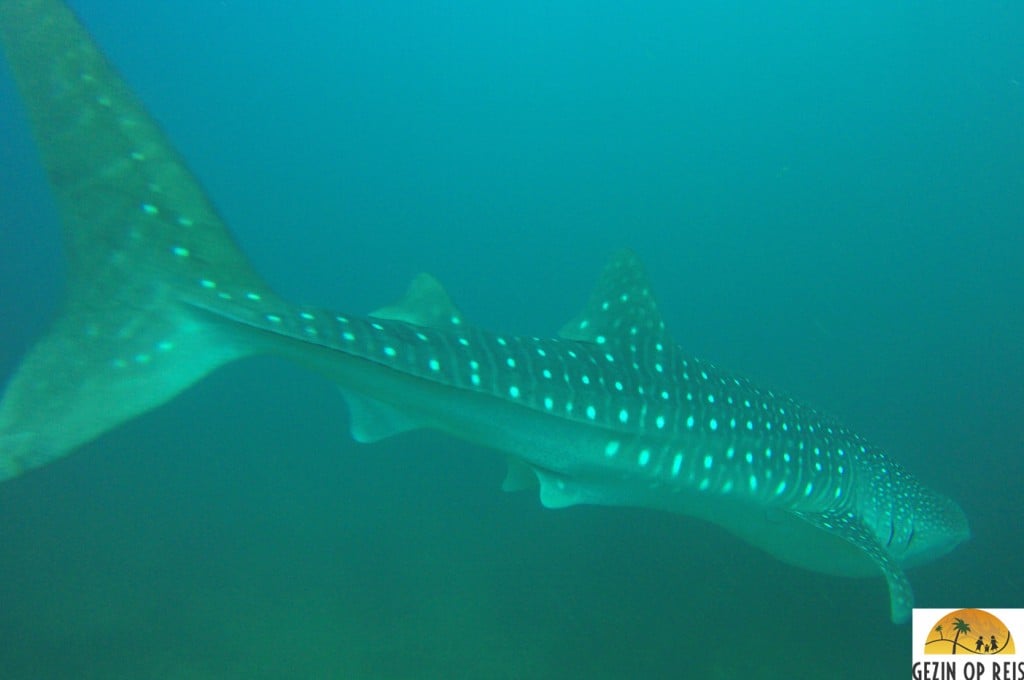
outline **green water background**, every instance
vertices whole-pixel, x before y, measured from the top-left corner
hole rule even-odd
[[[1024,87],[1024,5],[1015,2],[375,3],[78,0],[71,3],[199,175],[248,254],[277,289],[296,300],[361,313],[393,300],[419,270],[437,274],[473,323],[510,333],[549,335],[581,308],[606,257],[618,247],[633,247],[646,262],[670,329],[684,349],[832,412],[964,505],[975,537],[956,553],[910,574],[922,607],[1024,607],[1020,522],[1024,407]],[[602,508],[544,511],[533,494],[501,494],[502,461],[492,453],[424,432],[359,447],[348,438],[346,409],[331,385],[278,361],[254,360],[226,368],[169,405],[110,434],[62,462],[0,487],[0,678],[906,678],[910,628],[890,625],[883,581],[836,579],[791,568],[700,522],[656,512]],[[50,318],[63,285],[57,221],[7,70],[0,71],[0,373],[7,375]]]

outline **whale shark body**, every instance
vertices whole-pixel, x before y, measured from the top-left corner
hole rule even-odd
[[[893,621],[907,621],[914,597],[904,569],[944,554],[969,536],[965,515],[953,501],[925,487],[878,448],[817,411],[683,353],[668,334],[640,263],[630,251],[613,257],[584,311],[550,339],[489,333],[466,320],[436,280],[424,274],[414,280],[403,300],[364,317],[290,304],[272,291],[246,261],[199,185],[131,91],[110,66],[69,9],[56,0],[0,0],[0,34],[26,106],[46,171],[61,210],[69,267],[67,300],[48,333],[33,346],[8,382],[0,407],[0,481],[65,455],[120,424],[170,399],[221,365],[255,354],[281,354],[335,381],[350,408],[352,436],[365,443],[417,428],[433,428],[508,457],[507,490],[535,487],[547,508],[592,504],[655,508],[703,518],[795,565],[843,576],[885,576]]]

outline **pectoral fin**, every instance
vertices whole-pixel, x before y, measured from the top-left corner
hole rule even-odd
[[[904,623],[909,620],[914,600],[912,588],[906,575],[898,563],[882,546],[871,532],[854,516],[848,513],[809,513],[797,512],[798,516],[820,529],[844,539],[859,549],[877,565],[886,579],[890,596],[891,619],[895,623]]]

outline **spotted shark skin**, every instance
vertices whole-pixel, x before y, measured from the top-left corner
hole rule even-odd
[[[23,98],[62,217],[69,264],[68,296],[50,331],[33,346],[7,384],[0,407],[0,481],[65,455],[104,432],[167,401],[221,365],[254,354],[284,355],[335,380],[350,406],[352,436],[365,443],[417,428],[431,428],[499,452],[510,461],[505,488],[537,487],[546,507],[594,504],[656,508],[704,518],[792,564],[841,576],[883,575],[888,583],[892,621],[907,621],[914,597],[904,569],[945,554],[970,535],[967,520],[955,502],[925,487],[880,449],[807,406],[684,354],[668,335],[642,268],[633,253],[622,252],[608,265],[586,309],[553,339],[494,334],[469,324],[434,278],[421,274],[402,300],[365,318],[290,304],[270,290],[248,264],[202,190],[135,96],[113,70],[69,9],[56,0],[0,0],[0,35]]]

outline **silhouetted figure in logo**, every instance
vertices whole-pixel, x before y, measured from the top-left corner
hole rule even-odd
[[[990,647],[992,652],[996,652],[999,648],[998,643],[994,635],[992,635],[991,638],[990,643]]]
[[[983,637],[979,636],[976,642],[976,651],[980,653],[984,644]]]
[[[987,653],[988,653],[990,648],[989,645],[986,644],[984,647],[984,652]]]

